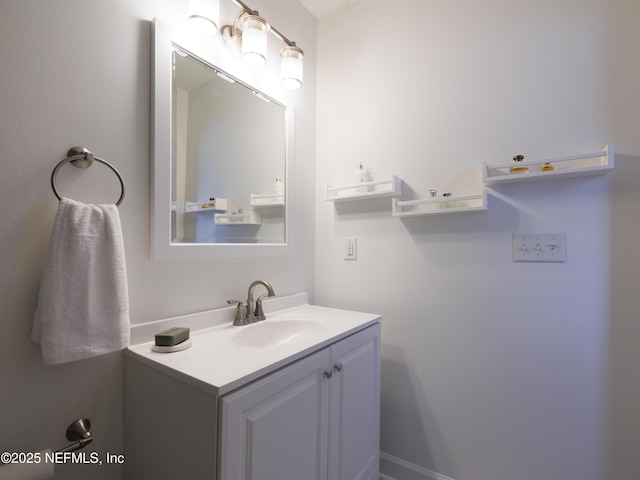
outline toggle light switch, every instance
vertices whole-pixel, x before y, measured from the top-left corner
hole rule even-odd
[[[547,262],[562,263],[566,262],[565,251],[566,247],[565,243],[565,232],[559,233],[537,234],[512,234],[513,256],[513,261],[518,262]]]

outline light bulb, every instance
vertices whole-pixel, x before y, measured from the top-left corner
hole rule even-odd
[[[266,64],[267,48],[267,35],[270,30],[270,25],[261,17],[253,15],[249,15],[242,19],[242,58],[245,63],[254,67],[264,66]]]
[[[303,68],[303,60],[304,56],[303,51],[294,45],[283,48],[280,53],[282,58],[281,75],[282,84],[285,88],[292,89],[298,89],[302,86]]]

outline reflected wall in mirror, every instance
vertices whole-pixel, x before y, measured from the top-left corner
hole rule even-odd
[[[171,29],[157,19],[153,21],[153,91],[151,243],[152,255],[156,259],[276,255],[290,253],[292,229],[288,218],[293,164],[289,157],[293,143],[293,108],[287,107],[282,99],[287,97],[274,84],[268,74],[250,70],[228,54],[222,45],[204,41],[199,37]]]
[[[172,242],[185,243],[285,243],[285,169],[286,155],[285,108],[273,100],[233,79],[229,74],[196,58],[174,45],[172,92],[172,136],[174,148],[172,152],[172,202],[174,215],[172,219]]]

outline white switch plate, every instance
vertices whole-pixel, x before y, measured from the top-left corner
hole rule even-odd
[[[357,260],[357,241],[356,237],[346,237],[344,240],[344,260]]]
[[[513,261],[518,262],[547,262],[562,263],[566,262],[566,257],[565,232],[559,233],[533,234],[512,234]]]

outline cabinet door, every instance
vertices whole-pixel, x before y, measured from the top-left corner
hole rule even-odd
[[[366,480],[379,478],[379,454],[380,380],[380,324],[376,324],[333,345],[331,349],[334,373],[330,383],[331,393],[329,444],[329,480]]]
[[[329,381],[324,377],[330,363],[329,349],[324,349],[221,399],[220,480],[327,480],[327,454]]]

